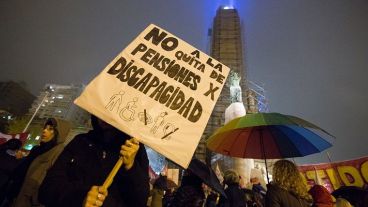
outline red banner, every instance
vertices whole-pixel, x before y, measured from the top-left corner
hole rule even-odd
[[[305,165],[301,165],[298,167],[305,181],[309,186],[313,186],[315,184],[319,184],[323,185],[331,192],[335,190],[341,186],[354,186],[363,187],[364,185],[368,185],[368,157],[363,157],[353,160],[343,161],[339,162],[318,164]]]
[[[0,132],[0,144],[2,144],[13,138],[18,139],[23,143],[21,144],[24,144],[28,136],[28,133],[24,133],[10,134],[4,134]]]

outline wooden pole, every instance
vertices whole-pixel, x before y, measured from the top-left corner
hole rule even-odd
[[[123,163],[123,158],[124,157],[120,156],[118,161],[117,161],[115,165],[104,182],[102,187],[107,190],[112,183],[115,176],[119,170]]]

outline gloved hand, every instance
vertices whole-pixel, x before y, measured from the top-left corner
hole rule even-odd
[[[83,203],[83,207],[89,207],[102,206],[104,201],[108,194],[107,189],[106,189],[101,186],[92,186],[92,187],[88,193]]]
[[[126,170],[130,170],[134,163],[135,157],[139,149],[139,142],[136,138],[132,138],[128,140],[126,140],[125,144],[121,146],[120,154],[123,158],[123,163]]]

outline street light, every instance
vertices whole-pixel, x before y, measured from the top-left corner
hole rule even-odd
[[[45,95],[42,100],[40,104],[38,106],[30,119],[25,127],[23,131],[23,133],[26,132],[30,124],[33,120],[35,116],[41,107],[43,103],[44,103],[48,96],[50,92],[52,92],[55,90],[51,87],[53,86],[47,86],[45,89]]]

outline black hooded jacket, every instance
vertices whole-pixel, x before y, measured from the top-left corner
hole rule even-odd
[[[15,168],[7,184],[7,186],[4,193],[7,200],[11,202],[18,195],[20,190],[22,186],[27,172],[30,166],[35,159],[41,155],[47,152],[56,146],[58,142],[59,137],[58,135],[60,130],[58,124],[58,120],[57,120],[53,118],[48,118],[45,124],[46,127],[47,122],[51,122],[55,129],[55,137],[51,140],[47,142],[41,142],[39,146],[34,146],[28,155],[21,160],[19,161],[19,165]],[[66,132],[67,133],[70,131],[67,128]]]
[[[241,189],[239,185],[239,183],[230,183],[226,189],[225,190],[225,191],[227,198],[223,197],[225,196],[220,196],[219,205],[217,206],[224,207],[245,207],[247,206],[245,198],[245,194]]]
[[[117,130],[103,130],[98,126],[96,117],[92,116],[92,124],[94,129],[85,134],[78,135],[66,146],[53,166],[48,172],[39,190],[39,201],[46,206],[58,207],[60,206],[77,207],[81,206],[88,192],[93,185],[101,186],[118,159],[121,145],[125,143],[129,136]],[[127,171],[122,167],[116,175],[112,184],[108,190],[108,195],[104,202],[104,206],[109,207],[113,207],[117,206],[121,207],[130,206],[141,207],[145,206],[148,198],[149,192],[148,159],[144,146],[142,143],[136,156],[133,167]]]
[[[307,202],[306,200],[302,199],[290,192],[282,188],[275,184],[272,184],[272,183],[267,185],[267,191],[265,199],[266,201],[266,207],[306,207],[310,206]]]

